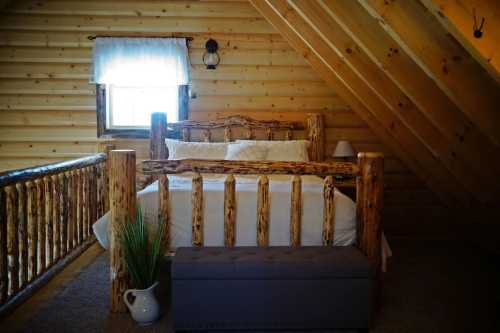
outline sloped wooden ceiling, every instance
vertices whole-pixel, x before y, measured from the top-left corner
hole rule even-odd
[[[466,207],[476,203],[493,204],[500,194],[500,157],[499,153],[500,133],[500,114],[498,105],[500,90],[497,82],[443,27],[419,0],[341,0],[337,1],[319,0],[250,0],[255,7],[306,59],[316,71],[370,126],[427,185],[449,206]]]

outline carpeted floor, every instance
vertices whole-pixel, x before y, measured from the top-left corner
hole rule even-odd
[[[391,263],[390,270],[384,277],[382,303],[381,311],[377,315],[374,332],[500,332],[500,260],[458,242],[414,241],[391,241],[395,256]],[[167,310],[159,322],[152,326],[143,328],[137,327],[128,315],[108,316],[108,256],[103,253],[91,264],[71,281],[56,291],[55,295],[46,301],[23,322],[13,322],[7,318],[0,326],[1,332],[171,332],[171,318]],[[163,286],[159,292],[162,300],[164,309],[168,309],[168,292],[165,287],[168,283],[168,272],[166,268],[162,275]]]

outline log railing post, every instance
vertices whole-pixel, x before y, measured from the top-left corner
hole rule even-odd
[[[8,298],[8,266],[7,241],[7,226],[6,215],[7,211],[5,194],[4,189],[0,187],[0,305],[4,304]]]
[[[291,206],[290,232],[290,242],[291,246],[301,246],[301,233],[302,211],[302,191],[301,187],[302,185],[300,176],[293,176],[292,181]]]
[[[226,126],[224,130],[224,141],[228,143],[229,141],[230,143],[232,138],[232,134],[231,127],[230,126]]]
[[[36,203],[37,215],[38,237],[37,235],[38,266],[37,274],[39,275],[43,273],[46,267],[45,263],[46,257],[46,245],[45,240],[46,236],[45,215],[44,208],[45,210],[44,197],[44,185],[42,179],[35,179],[36,191]]]
[[[82,203],[83,207],[82,218],[82,236],[85,241],[89,235],[89,222],[88,224],[90,214],[90,210],[89,197],[90,199],[89,190],[89,174],[87,168],[81,168],[82,186]]]
[[[17,191],[14,185],[5,187],[6,200],[7,226],[7,244],[8,266],[8,275],[9,285],[8,289],[9,297],[15,296],[19,289],[19,254],[18,231],[18,204]]]
[[[335,212],[334,195],[334,181],[332,176],[327,176],[324,181],[324,189],[323,193],[324,199],[323,225],[323,245],[328,246],[332,246],[334,238],[334,216]]]
[[[66,177],[64,173],[59,174],[60,194],[59,192],[60,198],[60,214],[59,225],[60,247],[60,257],[62,258],[66,256],[67,252],[67,234],[68,212],[68,182]]]
[[[233,247],[235,244],[235,234],[236,212],[236,206],[235,183],[235,177],[231,174],[226,177],[224,188],[224,243],[226,247]]]
[[[195,173],[192,180],[192,245],[198,247],[203,245],[204,238],[203,221],[203,180],[201,174]]]
[[[269,220],[270,214],[269,191],[269,180],[267,176],[264,175],[259,177],[258,183],[257,204],[257,246],[269,246]]]
[[[160,206],[158,219],[160,222],[163,218],[165,224],[164,243],[164,247],[167,252],[171,249],[170,248],[171,234],[170,236],[171,229],[170,212],[169,189],[169,181],[167,175],[161,175],[159,178],[159,208]]]
[[[60,257],[60,238],[59,233],[60,233],[59,229],[60,223],[59,224],[60,218],[60,193],[59,178],[56,174],[51,177],[52,181],[52,220],[53,240],[52,240],[54,251],[53,263],[57,262]]]
[[[167,136],[167,117],[166,113],[160,112],[155,112],[151,114],[150,144],[150,159],[154,160],[157,159],[168,159],[168,150],[166,145],[165,140]]]
[[[76,228],[76,241],[78,245],[82,243],[83,239],[83,212],[84,208],[83,197],[83,180],[82,171],[83,170],[79,169],[75,171],[76,173],[76,183],[75,185],[77,193],[76,196],[77,208],[75,228]]]
[[[209,129],[205,129],[203,132],[203,141],[206,142],[211,142],[211,131]]]
[[[267,128],[266,133],[267,140],[273,140],[273,133],[272,128],[268,127],[270,128]]]
[[[118,237],[124,223],[134,223],[136,212],[136,185],[135,181],[136,169],[136,155],[134,150],[115,150],[110,152],[109,158],[110,160],[110,197],[111,225],[110,246],[109,250],[110,254],[110,275],[111,285],[110,298],[111,312],[126,312],[127,308],[123,300],[123,294],[129,285],[128,280],[128,273],[123,261],[123,250]]]
[[[43,178],[44,189],[45,207],[45,215],[46,237],[46,266],[49,267],[53,264],[54,260],[53,242],[53,233],[52,210],[53,206],[52,201],[52,192],[51,181],[50,177],[47,176]]]
[[[26,198],[26,193],[24,184],[20,183],[16,183],[16,187],[18,195],[18,222],[19,244],[19,258],[20,262],[19,266],[20,276],[20,288],[24,287],[28,282],[28,240],[27,227]]]
[[[367,256],[370,261],[378,271],[380,269],[381,257],[381,216],[383,205],[383,177],[384,161],[382,153],[358,153],[358,159],[359,175],[357,179],[357,192],[358,246]]]
[[[190,135],[191,137],[190,129],[188,128],[183,128],[182,131],[182,137],[183,141],[188,142],[190,141]]]
[[[325,135],[323,114],[308,114],[307,122],[308,136],[310,143],[309,153],[311,161],[323,161],[324,157]]]
[[[37,196],[35,184],[31,181],[26,182],[27,204],[27,214],[28,236],[28,278],[29,282],[33,281],[37,274],[37,265],[38,251],[37,247],[38,239],[36,204],[36,196]]]

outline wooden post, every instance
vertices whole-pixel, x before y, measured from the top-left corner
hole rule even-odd
[[[324,183],[324,190],[323,194],[324,198],[324,210],[323,214],[324,218],[323,223],[323,245],[328,246],[332,246],[334,238],[334,216],[335,212],[334,195],[334,181],[332,176],[326,176]]]
[[[111,312],[126,312],[127,308],[123,300],[123,294],[129,286],[128,273],[125,265],[123,261],[123,250],[118,237],[124,223],[134,223],[136,214],[136,185],[135,181],[136,169],[136,153],[132,150],[112,150],[109,155],[110,161],[110,205],[111,217],[110,221],[111,225],[110,246],[109,250],[110,254],[110,278],[111,282],[110,299],[110,308]]]
[[[110,160],[110,151],[114,149],[114,145],[110,144],[107,144],[100,146],[100,152],[102,152],[106,154],[107,158],[103,165],[104,165],[103,178],[104,176],[103,184],[104,182],[104,191],[103,195],[105,199],[104,204],[104,213],[108,212],[110,208],[109,203],[109,174],[110,166],[109,168]],[[83,173],[82,172],[81,177],[83,177]],[[81,182],[83,183],[83,179]],[[83,185],[82,186],[83,189]]]
[[[232,138],[231,126],[230,128],[230,126],[226,126],[224,130],[224,141],[226,142],[230,142]]]
[[[76,173],[76,185],[75,183],[77,193],[76,198],[77,206],[76,221],[75,225],[76,229],[76,238],[77,244],[81,244],[83,240],[83,212],[84,208],[83,197],[83,178],[82,171],[83,170],[79,169],[75,171]]]
[[[8,273],[7,236],[7,232],[6,209],[7,211],[5,193],[3,188],[0,188],[0,305],[4,304],[8,298]]]
[[[38,257],[38,275],[44,272],[46,267],[45,265],[46,255],[46,245],[45,241],[46,237],[45,216],[44,189],[44,185],[42,179],[35,179],[36,191],[36,199],[37,217],[38,235],[37,237],[38,241],[37,245]]]
[[[159,208],[160,206],[158,220],[160,221],[164,218],[165,227],[164,240],[165,250],[168,252],[170,249],[171,236],[170,235],[171,229],[170,212],[169,189],[169,181],[167,175],[161,175],[159,178],[159,191],[158,189],[159,197]]]
[[[375,268],[379,271],[381,260],[381,216],[383,205],[383,181],[384,159],[382,153],[358,153],[358,163],[360,174],[357,179],[357,203],[358,233],[358,243],[360,248],[366,255]]]
[[[74,224],[76,219],[75,212],[76,214],[76,209],[75,184],[73,175],[73,171],[67,171],[66,175],[68,183],[68,208],[67,233],[67,252],[71,251],[73,246],[73,229],[75,228]]]
[[[86,240],[89,235],[89,226],[88,222],[90,214],[89,193],[89,174],[87,168],[81,168],[82,184],[82,204],[83,208],[82,217],[82,231],[83,239]]]
[[[246,139],[248,140],[252,140],[253,138],[253,130],[252,128],[248,128],[248,130],[246,132]]]
[[[208,129],[207,129],[203,131],[203,138],[204,142],[211,142],[211,131]]]
[[[60,191],[59,196],[60,194],[60,218],[59,222],[60,222],[59,226],[60,246],[60,254],[61,258],[65,257],[67,252],[67,234],[68,212],[68,181],[64,173],[59,174]]]
[[[267,128],[266,134],[267,140],[273,140],[273,132],[271,128],[269,128],[271,127]]]
[[[188,128],[183,128],[182,131],[182,135],[183,141],[188,142],[190,141],[190,129]]]
[[[267,176],[264,175],[259,177],[258,185],[257,210],[257,242],[258,246],[269,246],[269,215],[270,211],[269,198],[269,181]]]
[[[224,243],[226,247],[233,247],[235,244],[235,233],[236,211],[236,206],[235,183],[235,177],[231,174],[226,177],[224,188]]]
[[[89,228],[89,232],[91,235],[92,231],[91,227],[96,221],[98,217],[97,211],[97,176],[97,169],[96,165],[89,166],[90,170],[91,187],[90,189],[91,201],[90,199],[91,207],[91,218]]]
[[[203,225],[203,181],[202,177],[200,173],[195,173],[192,180],[192,245],[198,247],[203,245],[204,238]]]
[[[150,144],[150,159],[168,159],[168,150],[166,145],[165,140],[167,136],[167,117],[166,113],[160,112],[155,112],[151,114]]]
[[[302,185],[300,176],[295,175],[292,179],[291,207],[290,232],[290,242],[291,246],[301,246],[301,233],[302,211]]]
[[[53,175],[52,177],[52,212],[53,236],[54,258],[53,263],[59,260],[60,256],[60,238],[59,234],[60,216],[60,193],[59,178],[57,175]]]
[[[17,191],[14,185],[5,187],[6,200],[7,226],[7,249],[8,261],[9,297],[14,296],[19,290],[19,254],[18,231],[18,204]]]
[[[17,183],[16,187],[18,195],[18,223],[19,245],[19,258],[20,262],[19,266],[20,274],[20,281],[19,283],[21,288],[27,284],[28,280],[28,245],[27,224],[26,201],[26,197],[25,186],[21,183]]]
[[[29,282],[33,281],[37,274],[37,264],[38,252],[37,246],[38,240],[36,204],[36,198],[37,196],[35,184],[31,181],[26,182],[27,200],[27,210],[28,238],[28,278]]]
[[[289,129],[287,130],[286,131],[285,136],[285,140],[292,140],[293,136],[293,134],[291,130]]]
[[[50,177],[47,176],[43,178],[44,184],[45,212],[46,240],[46,252],[47,250],[46,257],[46,266],[49,267],[53,264],[54,255],[53,248],[53,233],[52,210],[52,194],[51,181]]]
[[[324,127],[324,120],[322,114],[308,114],[307,122],[308,126],[308,138],[310,142],[310,161],[323,161],[324,159],[325,134]]]

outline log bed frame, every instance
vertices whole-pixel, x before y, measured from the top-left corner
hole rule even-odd
[[[258,246],[269,246],[269,215],[270,211],[268,174],[292,174],[292,185],[290,221],[290,246],[300,246],[302,210],[301,197],[301,175],[316,175],[324,177],[324,200],[323,245],[328,246],[333,244],[334,222],[334,187],[339,185],[356,188],[358,246],[378,270],[381,262],[381,215],[383,196],[383,156],[379,153],[358,153],[357,163],[345,162],[324,162],[324,122],[321,114],[309,114],[306,127],[301,122],[259,121],[241,117],[233,117],[212,121],[184,121],[167,125],[166,114],[156,112],[152,117],[150,140],[150,160],[142,162],[143,173],[159,180],[159,215],[167,220],[166,237],[167,246],[170,240],[170,226],[169,183],[167,175],[194,171],[192,182],[192,246],[204,246],[203,225],[203,182],[202,173],[218,173],[227,174],[224,189],[224,242],[226,247],[235,246],[236,210],[235,174],[259,174],[257,197],[257,207],[256,222]],[[168,160],[168,150],[165,143],[168,127],[182,132],[182,139],[190,142],[193,131],[201,131],[203,140],[208,142],[212,141],[212,131],[224,130],[224,141],[228,142],[234,140],[233,129],[238,128],[243,129],[245,139],[254,138],[257,131],[263,132],[266,139],[271,140],[284,132],[284,139],[291,140],[295,132],[306,129],[307,137],[310,142],[310,162],[241,161],[207,160],[188,159],[184,160]],[[127,310],[121,297],[128,286],[127,272],[122,260],[122,249],[116,237],[122,223],[136,214],[136,156],[134,150],[112,150],[109,156],[109,184],[111,220],[110,255],[111,289],[111,312],[123,312]]]

